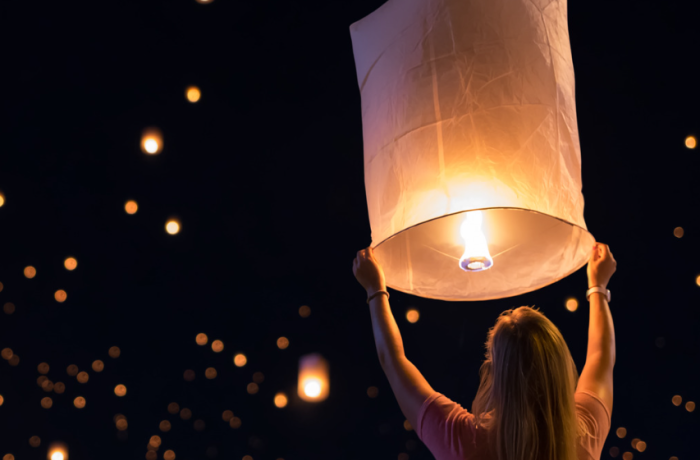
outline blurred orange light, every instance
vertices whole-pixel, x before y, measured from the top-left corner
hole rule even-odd
[[[203,431],[205,428],[205,423],[203,420],[199,419],[194,422],[193,427],[196,431]]]
[[[640,440],[639,438],[635,438],[631,440],[631,445],[633,449],[635,449],[637,448],[637,444],[641,441]]]
[[[2,460],[15,460],[15,458],[13,454],[9,453],[7,454],[5,454],[2,458]]]
[[[1,191],[0,194],[0,207],[2,207],[5,203],[5,197],[3,193]]]
[[[616,434],[619,438],[623,438],[626,436],[627,432],[626,428],[622,427],[620,427],[616,430]]]
[[[65,389],[65,384],[61,382],[56,382],[54,386],[54,391],[55,393],[60,394],[64,393]]]
[[[125,431],[128,427],[128,421],[124,418],[116,421],[116,426],[119,431]]]
[[[619,454],[619,448],[614,446],[613,445],[609,451],[610,456],[613,457],[613,458],[618,456]]]
[[[167,221],[165,228],[167,233],[173,235],[179,233],[180,229],[180,224],[176,220],[170,219],[172,220]]]
[[[241,353],[235,355],[234,360],[234,364],[238,367],[242,367],[246,365],[247,361],[247,359],[245,355]]]
[[[173,402],[168,405],[168,412],[172,414],[176,414],[178,413],[180,409],[178,404],[175,402]]]
[[[319,354],[314,353],[300,357],[298,384],[298,394],[304,400],[310,402],[316,402],[325,400],[328,396],[329,392],[328,365],[327,361]]]
[[[183,408],[180,412],[180,415],[181,419],[185,420],[189,420],[191,418],[192,414],[191,410],[187,408]]]
[[[217,377],[217,372],[215,368],[211,367],[205,370],[205,377],[208,379],[213,379]]]
[[[644,452],[645,451],[647,446],[646,442],[642,441],[639,441],[636,446],[635,448],[640,452]]]
[[[419,319],[420,315],[417,309],[412,308],[407,311],[406,315],[406,319],[411,323],[416,323]]]
[[[53,402],[51,398],[49,397],[43,397],[41,401],[41,406],[46,409],[48,409],[52,407]]]
[[[674,236],[678,238],[682,238],[684,235],[684,229],[681,227],[676,227],[674,230]]]
[[[689,412],[693,412],[695,409],[695,403],[691,401],[688,401],[685,406],[686,410]]]
[[[217,353],[223,351],[224,347],[224,345],[222,341],[220,340],[214,340],[211,346],[213,351]]]
[[[64,264],[65,268],[70,271],[74,270],[77,266],[77,261],[74,257],[69,257],[65,259]]]
[[[84,397],[79,396],[74,399],[74,406],[79,409],[81,409],[85,407],[86,403],[86,401]]]
[[[63,303],[67,298],[67,293],[64,291],[66,290],[57,290],[54,295],[56,301],[60,303]]]
[[[0,355],[3,359],[8,360],[12,358],[13,354],[13,353],[12,349],[8,348],[4,348],[0,353]]]
[[[566,300],[566,305],[565,303],[566,308],[568,311],[573,312],[577,310],[579,305],[578,301],[577,299],[572,297]]]
[[[194,380],[195,378],[195,373],[193,370],[189,369],[185,371],[183,375],[184,380],[190,382]]]
[[[370,386],[367,390],[367,395],[371,398],[376,398],[378,395],[378,388],[374,386]]]
[[[170,431],[171,427],[171,423],[167,420],[162,420],[159,425],[159,427],[160,431],[165,432],[166,432]]]
[[[133,215],[134,214],[138,211],[138,206],[137,202],[133,200],[130,200],[126,202],[124,207],[127,214]]]
[[[623,455],[623,460],[632,460],[634,456],[632,452],[625,452]]]
[[[250,394],[256,394],[259,390],[258,384],[252,382],[247,385],[247,392]]]
[[[146,460],[156,460],[157,458],[157,454],[155,451],[149,450],[146,454]]]
[[[286,395],[284,393],[280,392],[275,395],[274,402],[275,406],[279,408],[285,408],[288,403],[288,399]]]
[[[694,136],[688,136],[685,140],[685,146],[690,149],[694,149],[696,147],[697,143],[697,142]]]
[[[120,355],[120,348],[116,346],[114,346],[110,348],[108,353],[111,358],[118,358]]]
[[[41,438],[40,440],[39,436],[33,436],[29,438],[29,443],[31,447],[39,447],[41,443]]]
[[[229,422],[233,416],[233,412],[230,410],[225,410],[222,414],[222,420],[226,422]]]
[[[152,127],[145,129],[142,134],[141,144],[141,148],[144,153],[152,155],[158,154],[162,151],[163,147],[163,140],[161,131],[158,128]]]
[[[700,275],[698,275],[696,279],[696,283],[699,287],[700,285]]]
[[[196,337],[196,343],[201,346],[206,345],[208,341],[208,339],[207,335],[203,333],[199,333]]]
[[[9,315],[10,315],[14,313],[16,308],[14,304],[11,302],[6,302],[3,307],[3,312]]]
[[[259,384],[263,382],[265,378],[263,373],[261,372],[255,372],[253,375],[253,380],[254,382]]]
[[[204,4],[208,4],[213,2],[213,0],[195,0],[198,2],[196,3]]]
[[[676,406],[680,406],[680,405],[682,402],[682,397],[679,395],[675,395],[672,399],[672,403]]]
[[[1,407],[4,403],[4,398],[0,393],[0,405]]]
[[[155,435],[151,437],[149,441],[149,445],[150,445],[157,448],[161,445],[162,441],[160,437],[161,436]]]
[[[126,386],[122,384],[117,384],[119,385],[115,386],[114,392],[116,396],[121,397],[125,396],[127,392],[127,390]]]
[[[304,318],[308,317],[311,313],[311,310],[309,306],[303,305],[305,306],[300,307],[299,311],[299,315],[303,318]]]
[[[67,368],[67,374],[72,377],[77,375],[79,371],[79,370],[78,366],[73,364],[74,365],[69,365]]]
[[[24,276],[29,279],[31,279],[35,277],[36,275],[36,271],[35,267],[31,266],[27,266],[24,270]]]
[[[13,354],[13,355],[8,361],[8,363],[12,366],[16,366],[19,364],[20,360],[19,356],[17,354]]]
[[[89,374],[87,372],[83,371],[82,371],[78,373],[77,378],[78,382],[83,384],[88,382],[89,378]]]
[[[100,360],[95,360],[92,364],[92,369],[96,372],[100,372],[104,370],[104,362]]]
[[[285,337],[281,337],[277,339],[277,345],[279,349],[284,349],[288,348],[289,344],[289,340]]]
[[[236,429],[241,427],[242,422],[240,418],[234,416],[230,419],[229,423],[230,427]]]
[[[200,100],[201,96],[201,92],[198,87],[194,86],[191,86],[187,88],[186,92],[186,96],[189,102],[194,103],[198,102]]]
[[[244,460],[254,460],[252,456],[248,455],[246,455],[241,459]]]

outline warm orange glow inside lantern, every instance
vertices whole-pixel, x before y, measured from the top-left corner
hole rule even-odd
[[[49,447],[47,456],[48,460],[68,460],[68,450],[64,443],[52,443]]]
[[[581,158],[575,104],[575,83],[567,21],[567,1],[549,3],[545,15],[530,0],[434,0],[391,0],[350,27],[362,106],[365,183],[373,248],[383,267],[388,287],[420,296],[451,301],[472,301],[511,297],[536,290],[570,275],[586,264],[595,239],[588,231],[583,216]]]
[[[327,361],[319,354],[313,354],[305,355],[300,358],[298,385],[298,394],[301,399],[310,402],[319,402],[325,400],[329,394],[329,369]]]
[[[163,148],[163,137],[161,131],[157,128],[153,127],[149,127],[144,130],[142,134],[141,144],[141,148],[144,153],[153,155],[161,152]]]

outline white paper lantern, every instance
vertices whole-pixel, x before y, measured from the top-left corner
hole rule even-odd
[[[364,144],[365,181],[373,248],[384,269],[389,287],[424,297],[456,301],[473,301],[508,297],[530,292],[564,278],[586,264],[595,239],[587,230],[583,215],[580,150],[575,105],[574,73],[570,48],[566,1],[522,0],[391,0],[350,28],[361,95]]]

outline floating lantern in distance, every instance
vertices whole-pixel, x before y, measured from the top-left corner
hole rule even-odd
[[[2,406],[4,402],[4,398],[1,394],[0,396],[0,406]]]
[[[4,314],[5,313],[9,315],[13,314],[16,308],[14,304],[11,302],[6,302],[3,307]]]
[[[638,452],[643,452],[645,451],[647,446],[646,442],[643,441],[639,441],[636,446],[636,450],[640,451]]]
[[[207,335],[203,333],[200,333],[196,335],[196,343],[201,346],[206,345],[208,341],[208,339]]]
[[[53,403],[52,399],[49,397],[43,397],[41,401],[41,406],[46,409],[48,409],[52,407],[52,403]]]
[[[674,236],[676,236],[678,238],[682,238],[684,234],[684,229],[681,227],[676,227],[674,230]]]
[[[696,147],[697,143],[696,138],[693,136],[688,136],[685,140],[685,146],[689,149],[693,149]]]
[[[59,442],[55,442],[50,444],[48,451],[48,457],[47,455],[48,460],[68,460],[68,450],[65,444]]]
[[[329,370],[327,361],[319,354],[314,353],[300,357],[298,384],[298,395],[304,400],[310,402],[317,402],[325,400],[329,394]]]
[[[115,395],[119,397],[122,397],[126,395],[127,391],[127,390],[126,386],[122,384],[118,384],[115,388],[114,391]]]
[[[27,266],[24,270],[24,276],[29,279],[33,279],[36,275],[36,271],[35,267],[31,266]]]
[[[125,208],[126,213],[132,215],[136,213],[138,209],[138,205],[136,201],[130,200],[125,203],[124,209]]]
[[[412,323],[416,323],[419,319],[420,315],[417,309],[409,309],[406,313],[406,318],[408,322]]]
[[[579,304],[576,298],[568,298],[565,305],[567,310],[573,312],[577,310],[579,305]]]
[[[277,345],[279,349],[284,349],[288,348],[289,344],[289,340],[285,337],[279,337],[277,341]]]
[[[80,396],[74,399],[74,406],[79,409],[81,409],[85,407],[86,403],[86,401],[84,397]]]
[[[171,423],[167,420],[162,420],[159,425],[159,428],[161,432],[166,432],[170,431],[171,427]]]
[[[61,290],[57,290],[54,295],[56,301],[60,303],[64,303],[67,298],[67,294],[65,290],[59,289]]]
[[[57,394],[61,394],[64,393],[65,389],[65,384],[61,382],[56,382],[54,385],[53,391]]]
[[[198,102],[200,100],[201,96],[201,92],[198,87],[194,86],[191,86],[187,88],[186,92],[186,96],[189,102],[194,103]]]
[[[82,371],[77,374],[77,377],[76,377],[79,383],[87,383],[89,379],[89,375],[87,372],[83,371]]]
[[[39,436],[33,436],[29,438],[29,443],[31,447],[39,447],[41,443],[41,438],[40,440]]]
[[[288,400],[287,396],[283,393],[281,392],[276,394],[274,399],[274,403],[277,408],[283,408],[287,406]]]
[[[695,403],[691,401],[688,401],[685,406],[686,410],[689,412],[693,412],[695,409]]]
[[[217,353],[223,351],[224,347],[224,345],[222,341],[220,340],[214,340],[211,346],[213,351]]]
[[[616,430],[616,434],[619,438],[623,438],[626,436],[627,432],[626,428],[622,427],[620,427]]]
[[[211,367],[210,367],[205,370],[205,377],[208,379],[213,379],[217,377],[217,372],[215,368]]]
[[[72,257],[67,257],[64,262],[64,266],[67,270],[71,271],[77,268],[77,261],[76,259]]]
[[[365,184],[373,248],[383,267],[388,287],[423,297],[454,301],[475,301],[511,297],[542,288],[573,273],[586,264],[595,238],[588,232],[583,215],[580,149],[575,105],[574,76],[565,2],[548,3],[547,14],[533,14],[530,0],[440,0],[410,3],[391,0],[350,27],[362,108]],[[509,43],[517,35],[518,47],[483,45],[487,43]]]
[[[675,395],[672,399],[672,403],[676,406],[680,406],[680,405],[682,402],[682,397],[679,395]]]
[[[2,207],[4,205],[5,201],[5,197],[3,193],[1,191],[0,193],[0,207]]]
[[[696,283],[699,287],[700,285],[700,276],[699,274],[696,278]]]
[[[172,235],[179,233],[180,229],[180,224],[177,220],[171,219],[166,222],[166,232]]]
[[[142,134],[141,144],[141,148],[144,153],[152,155],[158,154],[162,151],[163,147],[163,139],[161,131],[158,128],[152,127],[145,129]]]
[[[245,355],[241,353],[234,355],[234,364],[238,367],[242,367],[246,365],[247,361],[247,359]]]
[[[118,358],[120,355],[120,351],[119,347],[115,346],[111,347],[110,346],[109,353],[108,351],[110,357],[114,358]]]
[[[302,318],[306,318],[307,317],[311,314],[311,310],[309,306],[304,305],[299,308],[299,314]]]
[[[92,364],[92,369],[96,372],[100,372],[104,370],[104,362],[100,360],[95,360]]]

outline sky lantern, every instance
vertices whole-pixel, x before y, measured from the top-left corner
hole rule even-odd
[[[361,99],[364,147],[364,176],[373,248],[384,269],[388,287],[423,297],[453,301],[474,301],[511,297],[536,290],[568,276],[586,264],[595,239],[588,231],[583,216],[581,158],[575,104],[575,83],[568,29],[566,0],[551,2],[538,11],[538,3],[527,0],[391,0],[350,27]]]
[[[319,354],[314,353],[300,357],[298,384],[298,394],[301,399],[310,402],[319,402],[324,400],[328,397],[329,391],[329,367],[327,361]]]
[[[47,457],[48,460],[68,460],[68,450],[65,444],[56,442],[58,443],[52,443],[49,447]]]
[[[162,151],[163,147],[163,139],[162,132],[158,128],[154,127],[145,128],[142,134],[141,144],[141,148],[144,153],[152,155],[158,154]]]

